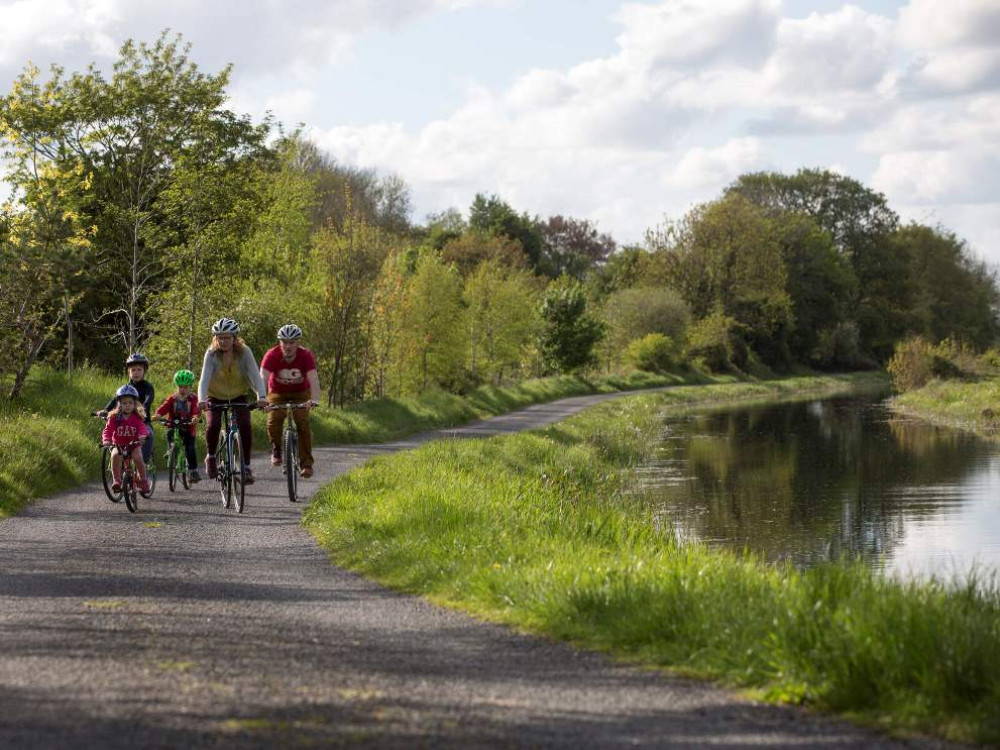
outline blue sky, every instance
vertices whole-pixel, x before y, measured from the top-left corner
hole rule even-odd
[[[545,216],[558,212],[592,220],[623,242],[640,240],[645,229],[714,196],[741,171],[819,166],[840,170],[884,192],[903,218],[946,225],[983,256],[1000,263],[1000,4],[994,0],[863,0],[850,4],[828,0],[648,0],[624,3],[617,0],[268,0],[158,3],[150,0],[0,0],[0,77],[9,82],[29,58],[43,67],[54,61],[76,68],[92,60],[107,66],[124,38],[151,39],[168,25],[193,43],[193,58],[206,70],[233,62],[232,106],[258,116],[271,109],[286,124],[304,123],[315,141],[340,160],[397,173],[412,186],[416,220],[450,206],[467,207],[476,191],[497,192],[518,209]]]

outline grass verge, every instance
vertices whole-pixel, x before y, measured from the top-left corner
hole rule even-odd
[[[864,379],[837,382],[821,379],[685,388],[609,402],[545,430],[483,440],[437,441],[410,452],[379,458],[322,488],[307,511],[304,522],[337,562],[383,583],[480,616],[686,674],[720,679],[770,700],[814,705],[897,731],[927,731],[951,738],[994,742],[1000,739],[1000,597],[996,582],[904,582],[885,579],[854,563],[828,565],[806,571],[693,545],[679,545],[652,524],[651,510],[629,494],[629,468],[642,461],[658,436],[664,410],[739,399],[773,399],[802,389],[864,384]]]
[[[0,400],[0,518],[12,515],[32,500],[100,478],[98,443],[103,423],[87,415],[104,406],[125,378],[93,370],[78,371],[71,383],[63,373],[40,367],[34,369],[21,400],[14,402]],[[452,426],[529,405],[565,397],[606,391],[631,390],[704,380],[709,378],[637,373],[591,380],[568,376],[527,381],[512,387],[483,386],[462,397],[440,391],[430,391],[416,398],[371,400],[342,409],[319,408],[312,413],[311,422],[316,444],[381,442],[424,430]],[[153,371],[150,378],[157,390],[157,406],[173,390],[167,377]],[[264,414],[254,413],[254,445],[259,449],[267,445]],[[156,451],[160,457],[165,449],[164,432],[157,428]],[[203,441],[199,440],[199,454],[203,456]]]
[[[932,422],[970,431],[989,437],[1000,435],[1000,377],[975,381],[935,380],[922,388],[904,393],[893,398],[891,404],[894,410]]]

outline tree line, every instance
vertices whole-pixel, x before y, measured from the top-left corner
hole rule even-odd
[[[0,210],[0,372],[10,396],[17,396],[36,361],[72,370],[82,363],[116,369],[126,352],[142,349],[167,369],[195,364],[208,341],[211,321],[225,314],[242,322],[252,348],[263,349],[279,325],[293,320],[305,329],[333,404],[441,387],[456,390],[546,373],[633,366],[662,372],[682,368],[753,372],[874,367],[886,362],[898,342],[916,334],[935,341],[952,338],[984,350],[996,343],[998,288],[995,273],[947,230],[900,222],[883,197],[853,179],[824,170],[742,175],[717,198],[651,230],[639,245],[622,247],[588,220],[518,212],[499,196],[479,193],[465,211],[454,208],[413,223],[410,189],[399,177],[339,163],[303,136],[269,119],[256,123],[226,107],[230,69],[207,75],[197,67],[180,37],[164,34],[152,44],[126,42],[108,76],[93,66],[73,74],[54,67],[46,80],[29,65],[0,102],[0,124],[9,197]]]

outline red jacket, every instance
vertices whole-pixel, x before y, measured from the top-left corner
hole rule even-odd
[[[171,419],[191,419],[192,423],[188,429],[191,435],[196,435],[197,431],[197,427],[195,423],[200,413],[197,406],[198,400],[196,395],[190,394],[185,398],[180,397],[175,393],[166,399],[162,405],[156,410],[156,414]]]

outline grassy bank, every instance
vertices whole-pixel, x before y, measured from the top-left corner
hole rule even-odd
[[[654,531],[650,509],[628,495],[629,468],[642,460],[658,436],[664,410],[735,399],[776,398],[804,387],[833,389],[865,381],[814,380],[685,388],[610,402],[546,430],[487,440],[436,442],[411,452],[378,459],[324,487],[307,512],[306,523],[336,561],[384,583],[484,617],[689,674],[718,678],[772,700],[803,703],[850,715],[893,729],[928,731],[955,738],[997,741],[1000,737],[1000,597],[996,587],[969,585],[958,589],[939,583],[903,583],[886,580],[856,564],[831,565],[804,572],[694,545],[677,546],[670,534]]]
[[[99,453],[96,449],[102,424],[88,414],[103,407],[125,378],[95,371],[78,371],[71,383],[63,373],[36,367],[21,400],[13,403],[0,400],[0,518],[11,515],[32,500],[99,478]],[[660,376],[637,372],[632,374],[591,380],[571,376],[535,380],[504,388],[484,386],[463,397],[437,391],[409,399],[378,399],[342,409],[319,408],[312,413],[312,422],[316,443],[360,443],[385,441],[423,430],[451,426],[532,404],[565,397],[606,391],[640,389],[684,382],[681,376]],[[153,371],[151,381],[157,389],[157,404],[171,392],[168,378]],[[263,414],[254,413],[255,446],[259,449],[267,445]],[[164,433],[158,429],[156,451],[162,456]],[[203,453],[203,443],[199,440],[199,455]]]
[[[955,380],[942,381],[936,380],[919,389],[907,392],[892,399],[893,408],[900,412],[932,422],[975,432],[984,436],[994,436],[1000,433],[1000,379],[993,378],[970,382]]]

